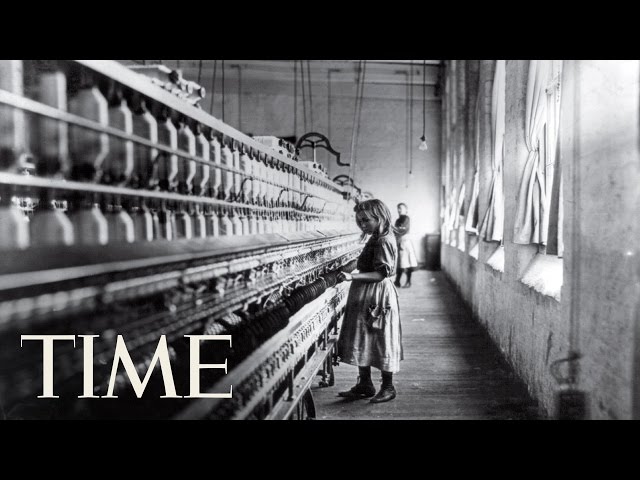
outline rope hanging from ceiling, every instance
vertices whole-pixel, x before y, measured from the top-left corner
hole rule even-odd
[[[294,89],[294,137],[298,138],[297,137],[297,60],[294,60],[294,80],[293,78]]]
[[[215,86],[217,70],[217,60],[214,60],[213,68],[213,72],[211,90],[210,115],[214,114],[213,110],[214,104],[215,90]]]
[[[238,129],[242,132],[242,72],[242,66],[237,64],[238,74]]]
[[[409,138],[408,142],[409,162],[409,175],[412,175],[413,148],[411,148],[412,144],[413,132],[413,73],[413,62],[411,62],[410,67],[409,86],[410,84],[409,105]]]
[[[222,61],[221,69],[222,71],[222,120],[224,123],[225,115],[225,62],[223,59]]]
[[[300,61],[301,71],[302,96],[303,110],[303,124],[305,133],[309,131],[308,128],[306,110],[306,103],[305,80],[305,70],[303,60],[298,60]]]
[[[359,93],[360,83],[361,69],[362,61],[360,60],[357,67],[357,77],[356,90],[354,110],[354,114],[352,122],[352,132],[350,150],[350,172],[349,176],[353,179],[353,171],[354,167],[353,163],[355,150],[356,134],[356,126],[357,114],[359,103]]]
[[[313,103],[312,94],[311,79],[310,64],[310,60],[307,60],[307,76],[308,86],[309,96],[310,118],[310,130],[314,132],[313,121]]]
[[[354,184],[355,183],[357,158],[357,144],[359,136],[364,87],[366,72],[366,60],[364,61],[359,61],[358,66],[358,74],[356,94],[354,116],[352,127],[351,155],[351,161],[350,176]]]
[[[331,101],[332,97],[331,86],[331,68],[327,72],[327,137],[331,139]]]
[[[423,123],[422,138],[426,138],[426,83],[426,60],[423,60]]]
[[[404,146],[405,152],[405,187],[408,188],[409,184],[409,152],[410,148],[409,141],[409,87],[410,82],[409,78],[410,72],[403,71],[402,73],[406,76],[405,91],[405,142]]]

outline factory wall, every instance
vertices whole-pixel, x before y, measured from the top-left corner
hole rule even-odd
[[[564,61],[562,77],[562,107],[560,115],[560,157],[562,184],[564,256],[559,258],[540,253],[537,245],[514,244],[513,228],[516,216],[516,200],[528,151],[525,144],[525,115],[529,61],[507,60],[506,65],[506,117],[504,162],[504,271],[498,271],[487,263],[499,243],[480,240],[477,259],[456,246],[444,244],[442,254],[443,268],[470,308],[537,399],[542,410],[549,415],[558,415],[555,400],[561,385],[551,372],[553,362],[564,359],[573,351],[580,355],[574,388],[586,394],[586,416],[593,419],[621,419],[638,418],[638,318],[640,291],[638,253],[640,182],[639,61]],[[471,61],[469,65],[458,66],[458,87],[447,95],[457,94],[457,119],[470,117],[474,87],[480,98],[480,179],[479,210],[481,219],[486,210],[489,198],[491,141],[490,129],[492,88],[495,61]],[[463,167],[466,181],[465,212],[470,202],[473,155],[468,147],[468,132],[459,120],[446,147]],[[554,294],[525,284],[522,277],[537,267],[544,282],[553,283],[562,271],[562,289]],[[558,376],[567,378],[569,363],[559,363]],[[478,238],[466,233],[467,248]]]
[[[365,85],[356,155],[355,183],[364,191],[385,202],[390,208],[393,218],[397,218],[396,205],[401,202],[407,203],[412,221],[412,237],[420,263],[424,262],[426,247],[426,234],[439,234],[440,184],[440,135],[441,113],[440,100],[434,97],[432,88],[428,89],[426,107],[426,136],[429,148],[426,152],[418,150],[422,129],[422,90],[414,87],[412,109],[413,126],[408,145],[406,136],[409,114],[405,85]],[[294,127],[294,98],[293,81],[243,80],[241,106],[238,101],[237,87],[228,77],[225,88],[225,121],[246,133],[255,135],[300,136],[311,130],[327,135],[334,149],[341,153],[341,160],[348,163],[350,158],[356,87],[356,82],[336,82],[332,83],[330,123],[327,101],[327,81],[312,83],[313,107],[313,124],[307,99],[307,129],[304,128],[304,115],[300,85],[297,94],[297,131]],[[319,150],[318,161],[326,166],[331,179],[341,174],[350,175],[350,167],[341,167],[330,157]],[[218,85],[214,101],[214,115],[220,118],[222,111],[222,97]]]

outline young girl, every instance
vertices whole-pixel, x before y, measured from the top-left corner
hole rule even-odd
[[[412,243],[408,236],[410,228],[410,219],[408,215],[408,209],[406,204],[400,203],[397,207],[399,217],[395,223],[395,233],[397,241],[399,255],[395,285],[400,288],[400,282],[403,272],[406,272],[407,281],[403,288],[411,288],[411,276],[414,269],[418,266],[416,254]]]
[[[363,398],[372,397],[371,403],[388,402],[397,396],[392,381],[393,373],[399,371],[399,364],[403,357],[398,298],[392,279],[396,269],[397,249],[389,210],[381,200],[373,199],[359,203],[354,209],[356,213],[356,221],[363,234],[363,239],[371,235],[358,259],[357,266],[359,273],[350,274],[343,271],[338,277],[338,281],[352,281],[347,301],[346,309],[338,343],[338,351],[342,361],[359,367],[359,376],[356,385],[348,391],[340,392],[339,396],[353,398]],[[371,366],[382,370],[382,385],[377,395],[371,378]]]

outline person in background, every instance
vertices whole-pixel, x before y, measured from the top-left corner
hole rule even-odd
[[[376,199],[360,202],[354,209],[358,226],[362,231],[362,240],[370,236],[357,261],[357,273],[340,272],[337,281],[351,281],[344,317],[338,343],[338,350],[341,361],[359,367],[359,375],[356,385],[347,391],[339,392],[338,396],[357,399],[372,397],[370,403],[380,403],[392,400],[396,397],[396,391],[392,381],[394,373],[399,371],[399,364],[403,357],[398,297],[392,281],[396,266],[397,248],[393,233],[393,229],[390,211],[384,203]],[[382,371],[382,385],[377,395],[371,378],[371,366]]]
[[[400,202],[397,207],[399,217],[395,223],[395,233],[397,242],[398,254],[398,263],[395,284],[397,287],[401,287],[401,278],[403,273],[406,273],[407,281],[403,288],[411,288],[411,276],[414,269],[418,266],[416,254],[412,243],[408,236],[410,228],[410,218],[407,214],[409,209],[406,204]]]

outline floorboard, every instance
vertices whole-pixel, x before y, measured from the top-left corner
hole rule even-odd
[[[457,294],[441,272],[414,271],[411,289],[399,289],[405,359],[401,364],[401,371],[393,377],[398,395],[394,401],[381,404],[370,404],[367,399],[352,401],[337,397],[337,392],[348,389],[355,384],[358,368],[345,364],[335,367],[335,386],[320,389],[315,382],[313,390],[317,419],[423,419],[427,420],[446,419],[489,420],[538,419],[538,408],[527,392],[526,388],[516,377],[497,349],[488,339],[480,325],[471,319]],[[376,388],[380,385],[380,372],[374,369],[372,374]]]

